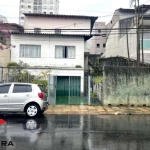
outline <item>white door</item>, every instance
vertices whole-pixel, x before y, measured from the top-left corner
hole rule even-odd
[[[9,105],[8,107],[9,111],[22,111],[25,103],[32,95],[32,86],[29,84],[14,84],[14,86],[11,94],[9,100]]]
[[[8,111],[8,107],[9,93],[10,89],[9,91],[11,84],[3,84],[5,85],[0,85],[0,111]]]

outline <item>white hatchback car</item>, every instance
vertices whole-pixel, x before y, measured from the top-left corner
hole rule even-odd
[[[41,85],[28,83],[3,83],[5,84],[0,84],[0,112],[25,112],[27,116],[32,117],[34,117],[38,115],[43,113],[48,107],[47,95],[44,91]]]

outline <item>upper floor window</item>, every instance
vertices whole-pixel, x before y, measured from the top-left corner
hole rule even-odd
[[[53,10],[53,6],[50,6],[50,9]]]
[[[44,4],[48,3],[47,2],[47,0],[44,0]]]
[[[107,47],[106,46],[105,42],[103,45],[103,48]]]
[[[34,33],[41,33],[41,28],[34,28]]]
[[[53,0],[50,0],[50,4],[53,4]]]
[[[61,34],[61,29],[55,29],[55,34]]]
[[[59,45],[55,46],[55,57],[58,58],[63,58],[74,59],[75,57],[75,46],[57,46]]]
[[[100,44],[97,44],[97,48],[100,48]]]
[[[29,58],[40,58],[41,56],[41,45],[27,45],[21,44],[20,47],[19,55],[20,57]]]
[[[50,12],[50,14],[53,14],[53,12]]]
[[[42,5],[42,0],[34,0],[34,5]]]
[[[102,30],[98,29],[98,33],[101,33],[101,31]]]
[[[46,9],[47,7],[48,6],[43,6],[43,9]]]
[[[29,6],[28,4],[28,8],[31,8],[30,4]]]

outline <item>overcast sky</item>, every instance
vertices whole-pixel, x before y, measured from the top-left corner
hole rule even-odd
[[[114,11],[119,8],[129,8],[129,0],[59,0],[59,9],[60,7],[59,13],[62,14],[82,15],[88,15],[95,16],[99,16],[99,20],[97,21],[102,21],[108,23],[106,22],[110,21]],[[12,23],[18,23],[19,21],[19,1],[21,0],[0,0],[0,15],[6,16],[9,22]],[[150,0],[140,0],[140,4],[150,4]]]

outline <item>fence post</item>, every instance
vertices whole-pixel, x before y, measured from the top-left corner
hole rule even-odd
[[[48,102],[50,105],[50,74],[48,74]]]
[[[90,93],[91,85],[90,87],[91,82],[91,78],[92,77],[88,76],[88,105],[91,105],[91,97]]]
[[[102,96],[102,104],[106,104],[105,103],[104,100],[105,102],[106,90],[106,86],[105,77],[106,79],[105,70],[105,66],[103,66],[103,75],[102,88],[103,91],[101,92],[103,93]]]

